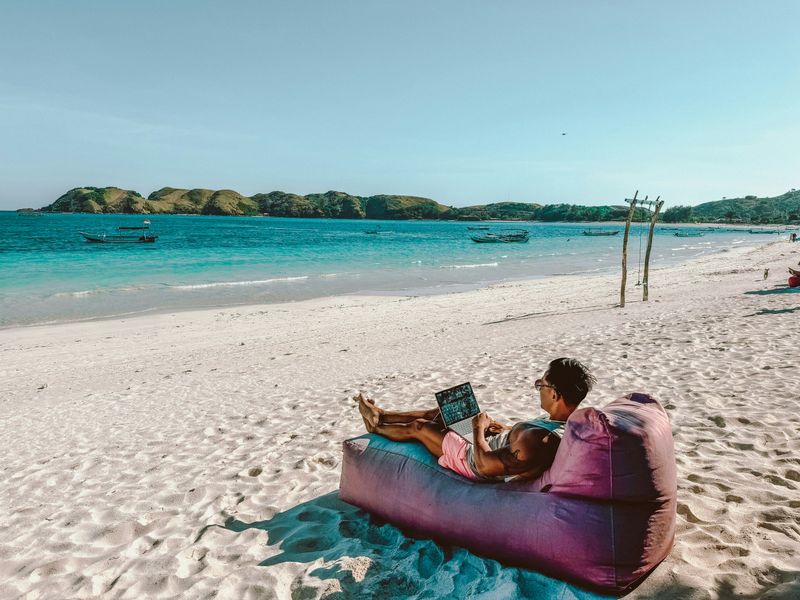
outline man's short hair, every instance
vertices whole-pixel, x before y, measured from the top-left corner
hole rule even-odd
[[[546,374],[547,380],[564,399],[565,403],[573,407],[578,405],[586,396],[596,382],[595,378],[583,364],[576,359],[568,358],[559,358],[550,362]]]

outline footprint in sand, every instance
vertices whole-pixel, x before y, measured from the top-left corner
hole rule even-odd
[[[738,450],[746,451],[754,449],[754,445],[750,443],[744,443],[734,442],[729,445]]]
[[[677,513],[685,518],[689,522],[695,524],[700,524],[705,522],[694,514],[691,510],[688,505],[682,503],[678,503],[677,509]]]
[[[290,554],[302,554],[312,552],[318,552],[329,549],[335,545],[336,541],[335,536],[322,534],[318,531],[311,531],[309,535],[305,536],[292,537],[285,542],[282,547],[285,553]]]
[[[715,550],[729,554],[735,556],[741,557],[745,557],[750,555],[750,550],[742,546],[736,545],[719,544],[714,546]]]
[[[420,575],[423,579],[427,579],[435,574],[444,561],[444,555],[442,551],[431,543],[425,543],[421,549],[417,561],[417,569]]]
[[[341,536],[347,538],[353,538],[360,539],[364,538],[367,528],[366,518],[365,520],[343,520],[339,525],[338,529]]]
[[[792,489],[794,489],[795,486],[778,476],[769,474],[764,476],[765,479],[774,485],[785,487]]]
[[[386,546],[390,545],[398,536],[399,532],[390,525],[376,526],[371,524],[368,528],[366,538],[369,543]]]
[[[419,582],[411,578],[397,573],[377,581],[376,587],[379,592],[376,596],[389,598],[412,597],[419,591]]]
[[[302,510],[296,517],[299,522],[313,522],[319,524],[329,524],[337,518],[336,514],[330,511],[312,510]]]

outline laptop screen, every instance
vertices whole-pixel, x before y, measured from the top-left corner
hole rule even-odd
[[[436,397],[445,424],[449,426],[454,423],[471,418],[480,412],[479,408],[470,383],[468,382],[436,393]]]

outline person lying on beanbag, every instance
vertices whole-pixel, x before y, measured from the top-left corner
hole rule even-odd
[[[534,479],[543,473],[553,462],[567,419],[576,409],[592,388],[596,380],[585,366],[576,359],[560,358],[551,362],[542,378],[536,380],[534,387],[538,391],[541,408],[547,412],[547,417],[517,423],[512,427],[501,424],[491,419],[486,412],[481,412],[473,418],[473,443],[445,427],[439,409],[394,412],[381,409],[370,399],[361,394],[355,397],[367,431],[379,434],[395,441],[419,441],[437,458],[440,465],[474,481],[499,481],[515,479]]]

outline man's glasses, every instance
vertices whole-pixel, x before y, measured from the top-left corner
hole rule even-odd
[[[555,386],[545,383],[543,379],[537,379],[534,383],[534,387],[536,391],[540,391],[542,387],[546,387],[556,390]]]

